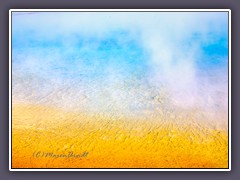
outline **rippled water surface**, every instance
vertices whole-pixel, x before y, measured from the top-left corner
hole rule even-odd
[[[149,168],[228,168],[228,163],[228,12],[51,12],[35,12],[31,13],[13,12],[12,21],[12,159],[12,168]],[[35,157],[38,152],[61,154],[88,152],[88,156],[80,159],[69,158]]]
[[[155,112],[159,109],[207,109],[214,111],[227,111],[228,55],[227,15],[223,13],[207,13],[202,16],[198,13],[192,13],[192,18],[186,13],[175,14],[155,13],[134,13],[46,13],[42,12],[29,14],[13,13],[13,51],[12,55],[13,71],[13,103],[24,102],[42,104],[83,111],[117,113],[124,114],[135,113],[143,115],[144,112]],[[166,21],[166,17],[171,18],[171,22]],[[202,25],[197,25],[195,21],[200,21]],[[128,14],[130,19],[123,21]],[[144,19],[150,19],[146,23]],[[177,23],[181,20],[182,24]],[[142,22],[139,17],[143,18]]]

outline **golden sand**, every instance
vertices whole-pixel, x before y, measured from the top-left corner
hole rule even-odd
[[[222,128],[211,128],[205,123],[200,123],[191,119],[184,119],[184,123],[175,119],[177,117],[164,117],[152,119],[148,121],[144,120],[132,119],[116,118],[101,114],[94,116],[82,113],[72,113],[62,110],[45,106],[27,105],[13,105],[12,120],[12,168],[228,168],[228,137],[227,130]],[[83,157],[57,157],[57,155],[82,154],[85,152],[88,154]],[[45,156],[49,152],[56,156],[51,155]]]

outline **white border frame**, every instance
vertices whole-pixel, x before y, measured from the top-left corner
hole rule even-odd
[[[231,171],[231,10],[229,9],[10,9],[9,12],[9,171]],[[128,169],[130,168],[122,169],[110,169],[106,168],[98,169],[93,168],[91,169],[83,169],[85,168],[80,169],[76,168],[76,169],[69,168],[59,169],[61,168],[55,169],[56,168],[40,169],[36,168],[26,169],[20,168],[16,169],[11,167],[12,161],[11,153],[12,147],[12,138],[11,140],[12,134],[12,48],[12,43],[11,45],[12,39],[11,29],[12,21],[12,12],[36,12],[34,11],[41,12],[51,11],[53,12],[60,11],[64,12],[68,11],[77,12],[83,11],[81,12],[90,11],[101,12],[114,11],[118,12],[119,11],[126,11],[133,12],[138,11],[147,12],[145,11],[152,12],[164,12],[169,11],[169,12],[173,11],[178,12],[193,12],[191,11],[200,12],[228,12],[228,39],[229,44],[228,49],[229,54],[228,59],[228,95],[229,93],[228,102],[228,136],[229,134],[228,141],[228,149],[229,157],[228,161],[229,167],[225,169],[215,168],[210,169],[206,168],[174,168],[170,169],[168,168],[164,168],[156,169],[158,168],[148,169]]]

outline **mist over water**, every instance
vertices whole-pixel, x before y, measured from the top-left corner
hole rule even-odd
[[[13,13],[12,22],[12,75],[13,103],[29,103],[54,106],[76,111],[117,113],[122,114],[136,114],[143,115],[156,113],[191,110],[217,112],[228,112],[228,14],[224,12],[181,12],[175,13],[171,12],[133,13],[108,12],[90,13],[72,13],[68,12],[62,13],[47,13],[41,12],[29,14]]]

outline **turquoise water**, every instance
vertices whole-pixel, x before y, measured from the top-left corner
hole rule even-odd
[[[12,21],[12,56],[13,78],[13,101],[52,105],[72,109],[89,110],[93,111],[98,110],[112,112],[141,112],[146,111],[155,112],[159,109],[194,108],[209,108],[213,111],[220,110],[227,111],[228,57],[228,30],[227,13],[216,12],[212,13],[191,13],[183,16],[178,13],[171,14],[153,13],[146,15],[148,22],[142,12],[127,17],[123,14],[105,13],[86,14],[78,13],[71,14],[72,13],[53,13],[13,14]]]

